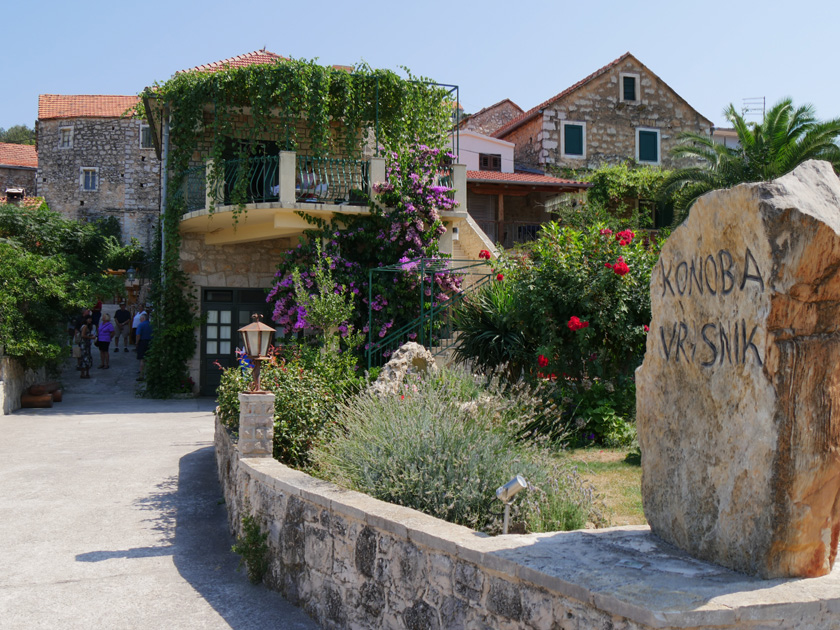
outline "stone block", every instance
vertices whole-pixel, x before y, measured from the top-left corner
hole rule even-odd
[[[645,513],[654,534],[696,556],[759,577],[812,577],[828,574],[834,562],[840,533],[840,416],[833,410],[840,409],[840,182],[828,163],[810,161],[774,182],[750,184],[705,195],[694,205],[687,220],[668,238],[651,278],[652,319],[643,366],[637,371],[637,419],[643,462],[642,490]]]

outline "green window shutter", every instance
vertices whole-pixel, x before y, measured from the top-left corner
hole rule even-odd
[[[638,134],[639,152],[639,162],[659,162],[658,147],[658,134],[654,131],[639,130]]]
[[[623,79],[623,89],[624,95],[623,99],[626,101],[636,101],[636,81],[635,77],[631,77],[625,76]]]
[[[564,127],[564,153],[567,155],[577,155],[581,156],[584,154],[583,139],[583,125],[567,124]]]

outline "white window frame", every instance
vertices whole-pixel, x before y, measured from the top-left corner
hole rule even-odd
[[[139,146],[141,150],[145,150],[154,149],[154,143],[151,137],[151,127],[145,124],[141,124],[139,134]],[[150,142],[149,146],[143,146],[143,131],[149,129],[149,134]]]
[[[561,120],[561,132],[560,143],[561,157],[572,159],[586,159],[587,149],[587,130],[585,121]],[[567,125],[573,125],[582,127],[582,154],[566,154],[565,149],[565,129]]]
[[[80,167],[80,190],[83,192],[94,192],[98,191],[100,186],[99,167]],[[96,179],[94,188],[85,188],[85,172],[94,172]]]
[[[635,159],[637,163],[649,165],[660,165],[662,157],[661,138],[661,134],[660,129],[648,127],[637,127],[635,131]],[[640,133],[640,132],[655,132],[657,139],[657,160],[653,161],[641,160],[640,157],[640,141],[639,143]]]
[[[73,126],[63,126],[59,128],[59,143],[58,145],[59,149],[69,149],[73,147],[73,140],[74,130]],[[63,143],[63,137],[66,130],[68,133],[68,137],[69,143],[65,146]]]
[[[636,73],[620,73],[619,78],[619,101],[629,103],[636,104],[640,103],[640,74]],[[635,79],[635,100],[631,101],[625,100],[624,95],[624,77],[631,77]]]

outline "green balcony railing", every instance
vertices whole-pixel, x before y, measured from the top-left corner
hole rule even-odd
[[[368,369],[382,366],[399,347],[408,341],[415,341],[425,346],[436,356],[443,354],[456,343],[452,315],[465,299],[490,280],[492,271],[486,261],[439,259],[421,258],[404,263],[371,269],[369,273],[369,295],[368,342],[365,348],[367,356]],[[374,274],[409,274],[416,279],[419,291],[417,316],[395,329],[384,331],[374,329],[373,314],[373,288],[375,284],[391,284],[387,282],[375,283]],[[435,277],[442,274],[452,275],[460,279],[460,289],[441,300]]]
[[[238,203],[257,203],[275,201],[279,201],[279,155],[269,155],[242,159],[232,159],[224,161],[224,192],[216,197],[223,199],[223,205],[230,205]]]
[[[327,203],[357,205],[367,204],[369,185],[369,162],[365,160],[308,156],[297,154],[296,159],[296,177],[295,188],[297,201],[308,203]]]

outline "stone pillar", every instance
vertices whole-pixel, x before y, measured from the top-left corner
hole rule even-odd
[[[386,182],[386,171],[384,158],[375,157],[370,159],[369,166],[369,185],[368,194],[372,197],[374,196],[373,185],[378,182]]]
[[[273,453],[273,424],[275,395],[270,393],[239,393],[240,409],[239,448],[242,457],[271,457]]]
[[[279,195],[279,199],[281,206],[293,204],[296,200],[295,188],[296,172],[296,152],[288,151],[281,151],[279,155],[279,170],[278,175]]]
[[[439,251],[444,254],[452,255],[453,251],[453,226],[451,222],[444,222],[447,231],[439,237]]]
[[[466,166],[465,164],[453,164],[452,167],[453,182],[452,186],[454,190],[454,198],[458,205],[458,209],[462,211],[467,211],[467,195]]]

